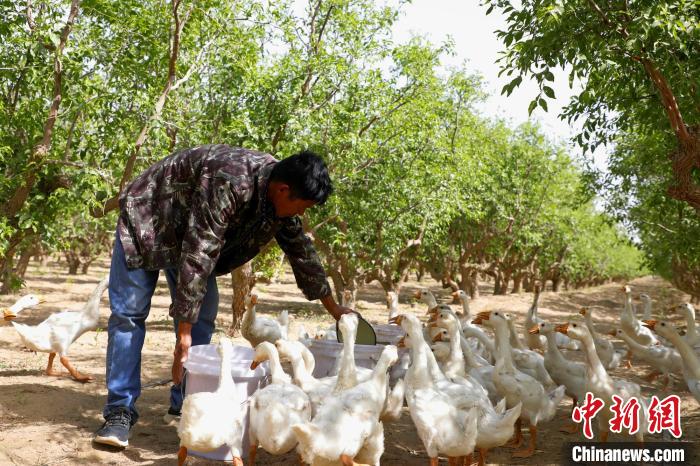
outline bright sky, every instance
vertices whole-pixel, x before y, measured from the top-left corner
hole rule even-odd
[[[484,78],[486,89],[490,96],[479,109],[484,115],[503,117],[515,126],[529,119],[527,111],[530,102],[538,92],[537,85],[532,81],[525,81],[508,97],[501,95],[501,88],[515,76],[506,76],[498,77],[499,66],[496,62],[504,48],[494,31],[506,28],[505,19],[496,9],[487,17],[485,7],[479,6],[480,0],[414,0],[411,4],[404,6],[401,18],[394,28],[394,39],[399,42],[404,42],[414,35],[422,35],[435,44],[441,44],[449,38],[453,39],[455,56],[444,56],[443,63],[448,66],[460,66],[466,62],[467,69],[480,73]],[[545,112],[539,107],[533,112],[532,118],[538,120],[549,137],[556,141],[568,143],[572,135],[577,133],[566,122],[559,119],[558,115],[573,93],[568,84],[568,74],[561,70],[555,73],[555,82],[551,86],[555,92],[556,100],[548,100],[549,111]],[[604,153],[599,148],[596,152],[596,165],[600,168],[604,167]],[[580,154],[580,149],[570,145],[571,153]]]

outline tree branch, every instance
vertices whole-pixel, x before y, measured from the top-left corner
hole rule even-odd
[[[143,126],[137,138],[132,152],[127,160],[119,185],[119,189],[116,195],[106,201],[102,208],[92,210],[92,215],[97,218],[101,218],[111,211],[117,208],[119,204],[119,198],[126,185],[131,178],[135,163],[141,148],[146,141],[152,122],[156,120],[160,117],[168,96],[173,87],[176,83],[176,67],[179,56],[181,33],[190,15],[194,8],[193,4],[181,20],[178,10],[182,0],[173,0],[172,5],[172,12],[174,27],[173,35],[170,46],[170,54],[168,68],[168,74],[165,85],[156,103],[153,111]]]
[[[79,10],[80,0],[72,0],[67,20],[61,31],[59,43],[54,52],[53,97],[43,129],[43,134],[41,140],[33,149],[28,161],[24,178],[9,200],[4,204],[0,210],[4,215],[11,218],[15,216],[24,205],[32,188],[35,184],[38,170],[48,153],[50,149],[53,132],[62,98],[62,86],[63,70],[61,58],[74,22]]]
[[[36,24],[33,15],[32,6],[33,6],[31,0],[27,0],[26,5],[26,12],[27,24],[30,30],[30,34],[34,34],[33,33],[36,27]]]

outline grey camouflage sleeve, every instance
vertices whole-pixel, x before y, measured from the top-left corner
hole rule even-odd
[[[316,251],[309,237],[304,233],[300,219],[295,216],[286,220],[283,227],[276,233],[276,239],[280,247],[286,255],[291,265],[298,286],[308,300],[316,300],[331,294],[331,289],[327,279],[326,274]]]
[[[178,320],[193,323],[197,321],[201,305],[206,289],[207,280],[213,271],[224,241],[224,236],[230,220],[235,213],[237,205],[234,193],[229,181],[213,174],[203,172],[202,179],[193,198],[188,226],[182,244],[182,250],[178,267],[178,277],[175,297],[170,309],[170,315]]]

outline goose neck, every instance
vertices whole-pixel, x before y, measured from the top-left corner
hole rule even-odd
[[[231,366],[232,352],[230,347],[224,346],[220,354],[221,358],[219,381],[217,392],[227,392],[234,389],[234,383],[231,371]]]
[[[494,327],[494,331],[496,342],[495,346],[496,358],[496,365],[501,367],[511,372],[515,371],[512,359],[510,339],[510,329],[505,325],[497,325]]]
[[[280,361],[279,354],[275,349],[271,349],[268,355],[268,359],[270,367],[271,377],[271,383],[275,384],[290,383],[291,381],[289,375],[285,373],[283,369]]]
[[[591,336],[584,335],[581,341],[584,347],[584,352],[587,358],[589,366],[597,378],[604,381],[610,385],[611,380],[600,360],[595,348],[595,345]]]
[[[674,345],[678,351],[682,359],[687,370],[693,374],[693,377],[700,379],[700,360],[693,349],[677,332],[673,331],[668,334],[667,337]]]

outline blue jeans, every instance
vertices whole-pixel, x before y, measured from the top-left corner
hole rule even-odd
[[[141,354],[146,332],[145,326],[159,274],[159,270],[128,269],[122,245],[117,232],[114,246],[110,271],[109,294],[111,313],[108,325],[108,342],[106,358],[106,383],[108,391],[107,403],[102,413],[106,418],[114,409],[127,408],[131,411],[133,424],[139,418],[135,405],[141,391],[141,380],[140,376]],[[214,331],[219,299],[216,278],[212,273],[207,282],[207,290],[202,303],[198,319],[191,329],[192,346],[209,344]],[[182,389],[178,384],[171,387],[170,402],[171,407],[179,412],[183,400]],[[174,300],[177,277],[177,269],[164,269],[171,296]],[[175,320],[174,325],[176,330],[179,323]]]

